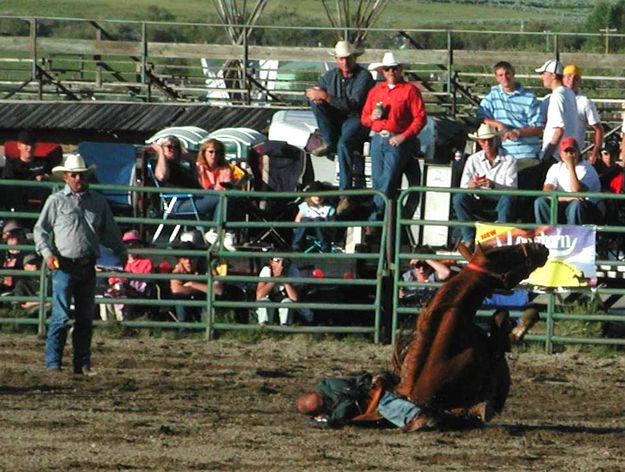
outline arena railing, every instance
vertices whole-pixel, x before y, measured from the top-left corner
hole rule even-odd
[[[96,297],[96,305],[138,305],[157,308],[182,306],[201,308],[205,313],[201,320],[193,322],[178,322],[172,316],[170,321],[139,320],[120,320],[119,325],[136,328],[171,328],[203,331],[207,339],[212,339],[217,331],[257,330],[286,332],[359,334],[371,337],[374,342],[380,342],[381,320],[381,305],[376,301],[381,299],[383,279],[388,275],[386,252],[387,230],[387,216],[380,222],[358,221],[331,221],[324,224],[329,229],[343,230],[373,226],[380,229],[380,242],[376,252],[346,252],[309,254],[292,252],[286,248],[277,248],[272,244],[241,245],[232,253],[223,246],[225,232],[234,231],[245,233],[266,232],[285,232],[289,242],[288,233],[297,226],[317,227],[318,223],[296,223],[292,220],[272,220],[271,213],[264,212],[264,220],[249,221],[249,214],[238,218],[225,218],[231,207],[240,208],[261,200],[268,202],[282,200],[291,202],[309,195],[301,192],[282,193],[274,192],[213,191],[180,189],[197,195],[218,194],[221,200],[215,221],[199,221],[175,218],[165,220],[160,218],[116,216],[116,220],[122,228],[140,228],[148,236],[155,227],[162,224],[170,228],[180,224],[199,228],[201,235],[210,229],[217,230],[217,242],[207,250],[176,249],[174,245],[156,242],[155,246],[132,251],[156,259],[165,259],[185,255],[206,258],[206,267],[211,268],[222,261],[232,264],[242,261],[254,269],[239,274],[217,275],[211,270],[199,275],[187,275],[166,273],[128,274],[128,278],[166,284],[172,279],[202,281],[208,288],[205,298],[190,300]],[[298,263],[317,264],[324,261],[330,261],[330,269],[324,268],[332,276],[321,278],[309,276],[276,278],[275,281],[316,287],[349,289],[371,295],[358,303],[351,303],[349,299],[338,303],[328,303],[322,299],[288,304],[291,309],[308,309],[334,313],[341,312],[363,318],[340,326],[331,324],[278,326],[274,325],[260,326],[252,320],[245,324],[219,321],[217,314],[227,310],[242,309],[251,311],[260,307],[276,308],[283,307],[280,303],[257,301],[250,296],[243,301],[217,300],[213,288],[213,282],[242,284],[247,287],[258,284],[259,261],[270,257],[287,257]],[[47,270],[44,263],[37,274],[40,278],[40,291],[37,297],[4,296],[3,301],[14,304],[34,300],[40,303],[36,319],[18,315],[0,317],[0,323],[37,325],[39,335],[44,335],[48,308],[51,301],[47,279]],[[156,196],[162,189],[147,187],[110,186],[93,184],[93,190],[128,191]],[[31,227],[38,216],[38,212],[18,212],[6,210],[0,212],[0,219],[21,219]],[[366,277],[345,277],[331,274],[332,268],[349,267],[352,274],[368,264],[370,274]],[[45,186],[52,190],[59,188],[59,184],[0,180],[0,189],[4,190],[13,186]],[[376,192],[363,190],[340,192],[356,199],[371,199]],[[98,271],[97,280],[120,276],[119,272]],[[0,270],[0,275],[26,275],[23,271]],[[338,196],[339,191],[314,193],[330,198]],[[34,251],[34,245],[10,246],[29,252]],[[106,325],[107,321],[96,321],[95,325]],[[0,248],[7,250],[9,246],[2,244]],[[167,189],[175,193],[179,189]]]
[[[383,329],[390,317],[382,312],[383,304],[391,300],[390,319],[392,340],[402,329],[402,318],[417,311],[414,307],[400,306],[398,289],[431,285],[403,282],[400,277],[404,265],[410,258],[460,259],[460,255],[444,247],[435,255],[416,252],[406,246],[402,236],[409,227],[446,226],[449,230],[474,223],[448,220],[398,219],[391,232],[392,215],[388,211],[383,222],[375,223],[381,230],[380,244],[374,252],[304,254],[275,249],[270,245],[242,246],[232,253],[223,246],[225,232],[274,230],[286,232],[298,225],[292,221],[252,221],[225,217],[231,208],[241,206],[241,199],[291,200],[307,195],[302,193],[249,192],[228,191],[223,193],[218,217],[215,222],[201,221],[191,223],[205,230],[216,228],[219,242],[208,250],[178,250],[161,243],[153,247],[134,250],[155,259],[166,259],[181,255],[204,257],[209,268],[224,260],[231,265],[248,264],[252,269],[238,274],[216,275],[210,270],[200,275],[175,275],[177,279],[202,281],[210,286],[205,299],[189,300],[155,299],[97,298],[97,305],[123,304],[162,308],[180,306],[196,307],[205,310],[206,316],[195,322],[162,321],[148,320],[97,321],[95,325],[104,326],[114,324],[136,328],[186,329],[204,332],[206,339],[212,339],[217,332],[260,329],[288,333],[350,333],[371,336],[375,343],[383,339]],[[363,319],[352,318],[345,325],[285,326],[259,326],[251,319],[246,325],[220,320],[220,316],[229,310],[242,309],[251,311],[261,306],[279,309],[280,303],[258,302],[250,295],[243,301],[217,300],[212,289],[213,282],[231,282],[252,288],[258,281],[259,262],[271,256],[291,258],[297,263],[318,267],[321,262],[330,260],[334,269],[344,263],[360,268],[369,265],[370,276],[354,279],[337,276],[318,278],[310,276],[295,278],[284,277],[276,280],[322,288],[346,288],[371,294],[371,300],[360,303],[327,303],[322,299],[293,303],[290,308],[309,308],[319,312],[356,314]],[[562,290],[530,288],[533,302],[540,304],[545,325],[538,325],[526,339],[544,344],[546,352],[553,352],[559,344],[624,345],[623,338],[602,336],[603,327],[610,325],[623,326],[623,303],[611,304],[615,300],[625,300],[625,289],[615,279],[603,278],[597,287]],[[1,299],[8,304],[36,301],[40,304],[36,317],[26,316],[20,311],[12,312],[8,308],[0,318],[0,324],[36,325],[40,336],[45,333],[47,305],[51,303],[46,268],[39,272],[31,273],[9,269],[0,270],[0,276],[39,277],[39,297],[6,296]],[[434,187],[413,187],[402,192],[397,201],[397,212],[410,193],[417,192],[511,194],[528,197],[545,196],[546,192],[449,189]],[[161,224],[171,227],[180,224],[190,224],[189,220],[117,216],[116,220],[124,228],[141,228],[149,235],[151,229]],[[625,232],[625,227],[610,222],[596,227],[598,238],[616,237]],[[38,216],[37,212],[16,212],[0,211],[0,219],[16,218],[31,226]],[[170,273],[133,274],[131,278],[168,284],[173,277]],[[597,267],[612,266],[620,275],[625,264],[621,257],[597,258]],[[94,189],[133,191],[148,195],[158,193],[160,189],[93,185]],[[370,227],[371,221],[328,221],[327,228]],[[1,191],[13,185],[58,188],[58,184],[0,180]],[[346,192],[318,192],[327,197],[347,194],[357,198],[370,199],[374,192],[359,190]],[[624,195],[583,193],[570,195],[601,198],[618,202],[623,199]],[[98,280],[121,275],[116,272],[98,272]],[[28,244],[10,247],[34,252],[34,246]],[[519,228],[535,228],[534,223],[516,223]],[[480,310],[479,317],[490,316],[489,310]],[[552,198],[552,223],[557,202]],[[606,305],[605,309],[594,308],[592,303]],[[384,280],[391,278],[390,288],[385,288]],[[519,315],[518,310],[511,310],[514,317]],[[208,191],[194,191],[198,194],[212,193]],[[2,244],[0,250],[7,250],[9,246]],[[558,192],[548,192],[552,196],[558,196]],[[372,313],[369,319],[362,313]],[[305,222],[304,226],[316,226]]]
[[[625,284],[617,278],[601,277],[598,286],[561,289],[523,286],[516,289],[529,291],[531,296],[530,302],[541,307],[541,319],[546,323],[537,325],[525,339],[542,343],[547,352],[552,353],[557,345],[577,344],[625,346],[625,304],[619,302],[625,301]],[[441,283],[432,284],[402,281],[401,275],[409,260],[428,258],[438,260],[455,260],[460,264],[465,262],[461,255],[453,249],[453,238],[449,237],[450,245],[445,248],[439,248],[436,254],[421,252],[405,251],[406,246],[402,242],[402,235],[412,227],[439,226],[444,226],[451,230],[476,223],[469,222],[399,218],[396,223],[395,238],[396,251],[392,269],[394,282],[393,301],[392,340],[413,326],[406,326],[406,315],[417,315],[420,308],[402,306],[399,297],[399,289],[415,287],[439,287]],[[465,193],[495,195],[507,194],[522,197],[551,196],[551,225],[557,225],[557,197],[562,195],[586,198],[595,198],[624,205],[625,195],[602,193],[572,193],[554,192],[459,189],[452,189],[425,187],[412,187],[401,192],[397,200],[397,214],[399,214],[404,202],[412,192],[419,192],[423,200],[426,191],[448,194]],[[612,237],[625,233],[624,221],[608,221],[609,224],[596,225],[597,245]],[[605,271],[607,267],[616,268],[614,275],[622,274],[625,269],[625,258],[617,255],[609,258],[602,252],[596,260],[597,267]],[[542,225],[518,222],[504,225],[527,229],[531,229]],[[478,318],[490,316],[494,308],[478,310]],[[616,327],[614,335],[606,335],[607,326]],[[522,307],[510,310],[513,317],[518,317]],[[624,308],[612,308],[622,304]]]

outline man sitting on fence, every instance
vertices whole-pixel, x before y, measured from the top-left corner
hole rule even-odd
[[[368,130],[360,124],[360,114],[368,93],[375,83],[370,73],[364,68],[356,63],[356,57],[361,53],[349,41],[338,41],[334,50],[337,67],[330,70],[320,79],[318,85],[306,90],[306,96],[310,100],[312,111],[316,118],[324,143],[311,151],[314,156],[322,156],[337,152],[339,164],[339,190],[351,189],[353,185],[353,166],[354,152],[362,147],[368,135]],[[350,203],[347,197],[343,197],[336,208],[339,215],[349,208]]]
[[[477,141],[482,149],[468,158],[465,165],[461,181],[461,188],[490,189],[499,189],[512,190],[517,188],[517,160],[511,156],[503,153],[499,147],[499,139],[494,128],[487,124],[482,124],[475,134],[469,134],[469,138]],[[479,218],[488,218],[485,212],[495,210],[497,215],[496,220],[500,223],[511,222],[513,215],[513,195],[475,195],[467,193],[455,193],[453,197],[453,207],[459,221],[473,221]],[[462,242],[469,247],[473,247],[475,236],[475,228],[471,226],[461,226]]]

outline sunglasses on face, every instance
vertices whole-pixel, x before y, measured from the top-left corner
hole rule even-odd
[[[396,71],[400,68],[397,66],[386,66],[382,68],[384,72],[392,71]]]

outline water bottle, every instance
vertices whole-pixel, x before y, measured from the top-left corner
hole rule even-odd
[[[453,155],[453,158],[455,162],[460,162],[462,159],[463,155],[461,151],[460,150],[456,150]]]

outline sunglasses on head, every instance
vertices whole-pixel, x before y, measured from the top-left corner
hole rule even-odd
[[[271,259],[273,260],[271,261],[276,262],[281,262],[284,260],[281,258],[275,257]]]
[[[383,69],[383,71],[397,71],[399,68],[399,66],[385,66],[381,69]]]

